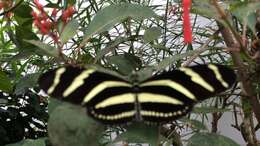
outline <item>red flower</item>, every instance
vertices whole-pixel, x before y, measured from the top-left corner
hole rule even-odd
[[[4,3],[2,2],[0,2],[0,10],[4,8]]]
[[[51,16],[54,17],[56,17],[58,12],[56,8],[55,7],[52,11],[52,12]]]
[[[183,0],[183,24],[184,38],[184,42],[187,43],[191,43],[192,41],[192,34],[190,20],[190,15],[189,17],[190,12],[191,0]]]
[[[37,8],[41,11],[43,11],[43,6],[44,5],[40,4],[39,0],[34,0],[34,2]]]

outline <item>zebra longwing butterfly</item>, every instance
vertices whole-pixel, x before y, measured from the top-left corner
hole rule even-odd
[[[157,123],[173,121],[189,112],[196,103],[224,91],[232,86],[237,78],[234,71],[227,67],[222,65],[211,64],[199,65],[189,67],[183,67],[178,70],[168,71],[152,77],[135,85],[125,80],[107,73],[101,72],[94,69],[84,69],[70,66],[58,68],[44,73],[39,79],[39,85],[46,93],[53,97],[76,104],[80,104],[86,107],[89,115],[95,119],[106,124],[121,124],[136,121],[142,121],[148,123]]]

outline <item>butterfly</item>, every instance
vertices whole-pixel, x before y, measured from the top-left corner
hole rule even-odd
[[[190,112],[195,104],[201,101],[211,97],[232,87],[236,80],[236,75],[233,70],[223,65],[215,64],[205,64],[203,65],[197,65],[189,67],[182,67],[178,69],[157,74],[141,82],[133,83],[113,75],[90,68],[88,69],[70,66],[62,67],[47,71],[41,75],[38,82],[41,89],[43,89],[48,95],[68,102],[86,107],[88,115],[103,123],[112,125],[129,123],[135,121],[141,121],[147,123],[166,123],[177,119],[185,115]]]

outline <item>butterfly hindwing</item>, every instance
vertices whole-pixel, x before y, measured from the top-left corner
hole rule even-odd
[[[133,119],[135,114],[135,96],[132,92],[132,85],[122,79],[109,74],[97,71],[93,69],[80,69],[82,68],[67,66],[69,67],[63,67],[52,70],[45,73],[39,78],[39,84],[42,89],[48,94],[53,97],[76,104],[86,105],[87,110],[88,114],[94,118],[104,123],[124,123]]]

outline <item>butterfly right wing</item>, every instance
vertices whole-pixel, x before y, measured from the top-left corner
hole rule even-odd
[[[183,67],[178,70],[175,70],[156,75],[144,81],[140,85],[140,90],[138,94],[138,101],[140,104],[140,114],[142,118],[145,122],[152,123],[159,123],[172,121],[177,119],[182,116],[186,115],[192,109],[193,105],[200,101],[207,99],[217,94],[226,90],[231,87],[235,83],[236,79],[236,75],[233,70],[227,67],[222,65],[212,64],[207,64],[203,65],[198,65],[190,67]]]
[[[69,102],[76,104],[86,105],[88,114],[92,117],[106,124],[118,124],[130,122],[135,118],[136,111],[135,108],[135,95],[132,91],[132,85],[126,81],[122,79],[112,75],[94,70],[95,69],[82,69],[82,68],[67,66],[69,67],[63,67],[52,70],[45,73],[39,78],[39,84],[41,88],[48,94],[53,97]]]

